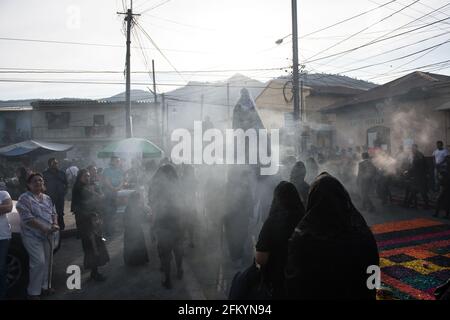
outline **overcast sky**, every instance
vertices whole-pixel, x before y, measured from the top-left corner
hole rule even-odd
[[[253,70],[289,67],[292,63],[292,50],[289,36],[282,45],[276,46],[275,41],[291,33],[291,0],[134,0],[134,12],[143,14],[136,20],[152,38],[170,62],[182,75],[175,73],[173,68],[157,50],[139,28],[135,27],[148,61],[155,59],[160,92],[171,90],[190,81],[215,81],[227,79],[236,72],[227,70],[253,69],[239,73],[263,81],[285,74],[285,71]],[[123,10],[123,0],[0,0],[0,38],[9,38],[111,45],[101,46],[21,41],[0,39],[0,80],[41,80],[107,82],[124,82],[123,74],[54,74],[4,73],[7,68],[123,72],[125,60],[125,37],[123,31],[123,16],[116,13]],[[411,69],[449,60],[450,42],[450,19],[425,27],[425,25],[450,17],[450,5],[419,20],[414,20],[446,4],[446,0],[421,0],[395,15],[394,12],[417,0],[397,0],[384,7],[342,24],[300,39],[300,59],[307,62],[305,66],[307,72],[324,72],[339,73],[379,83],[383,83],[405,74]],[[391,0],[299,0],[299,36],[305,35],[376,7]],[[124,91],[124,85],[0,82],[0,99],[81,97],[94,98],[109,96]],[[371,41],[408,31],[417,30],[345,54],[308,62],[366,44]],[[141,50],[135,47],[132,51],[132,71],[147,71]],[[450,75],[450,63],[423,69]],[[150,77],[145,74],[132,74],[132,81],[150,85]],[[132,46],[139,46],[137,39],[132,37]],[[136,86],[132,88],[146,90],[146,86]],[[208,71],[196,74],[185,71]],[[370,68],[353,70],[373,64]],[[401,30],[388,33],[405,25]]]

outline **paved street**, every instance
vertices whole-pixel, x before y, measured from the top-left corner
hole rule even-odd
[[[180,280],[173,279],[174,288],[170,290],[164,289],[161,284],[162,275],[159,269],[159,261],[156,250],[156,245],[146,233],[146,239],[150,261],[147,265],[139,267],[126,267],[123,262],[123,237],[119,232],[116,236],[109,240],[107,244],[111,259],[110,263],[100,269],[109,278],[103,283],[92,282],[89,278],[89,272],[82,272],[82,290],[69,290],[66,286],[66,268],[70,265],[82,266],[83,256],[80,240],[73,236],[63,239],[59,252],[55,255],[54,274],[54,287],[58,293],[48,299],[157,299],[167,300],[180,299],[194,300],[209,299],[226,299],[232,277],[240,269],[228,262],[226,246],[222,251],[219,237],[211,236],[207,239],[203,237],[197,239],[195,248],[186,247],[185,251],[184,278]],[[370,225],[378,224],[386,222],[408,220],[418,218],[432,218],[432,211],[428,211],[402,208],[396,205],[392,205],[379,209],[374,213],[362,212]],[[69,214],[66,218],[68,228],[74,228],[73,215]],[[450,223],[450,221],[440,217],[439,221]],[[382,207],[377,202],[377,208]]]
[[[80,240],[75,237],[63,238],[60,250],[55,256],[53,285],[57,292],[51,299],[152,299],[172,300],[177,299],[204,299],[203,293],[188,264],[186,266],[184,279],[180,281],[174,280],[174,287],[171,291],[164,289],[161,285],[162,275],[159,270],[159,262],[154,242],[147,238],[150,261],[147,265],[139,267],[125,267],[123,260],[123,235],[118,235],[110,239],[107,243],[111,261],[100,270],[107,277],[107,281],[101,283],[90,281],[89,272],[82,272],[81,290],[69,290],[66,286],[67,277],[66,268],[70,265],[83,266],[83,254]],[[67,219],[70,223],[72,218],[71,214]]]

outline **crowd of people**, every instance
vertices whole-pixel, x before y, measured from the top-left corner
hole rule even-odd
[[[65,200],[70,199],[84,256],[83,268],[90,271],[92,281],[105,281],[107,277],[98,270],[110,260],[105,240],[123,232],[123,256],[125,265],[141,265],[149,261],[145,232],[155,241],[163,277],[162,286],[172,289],[172,264],[174,259],[177,279],[183,279],[183,261],[185,248],[204,250],[209,246],[227,247],[227,256],[233,268],[243,269],[249,266],[261,274],[272,299],[335,299],[374,299],[376,292],[367,288],[367,266],[380,264],[375,240],[360,211],[374,212],[378,206],[373,197],[374,190],[383,205],[391,203],[394,191],[400,188],[404,190],[403,206],[417,207],[419,193],[427,209],[430,205],[429,188],[437,193],[435,215],[444,210],[448,218],[450,209],[449,154],[440,140],[433,155],[432,170],[416,145],[401,150],[393,157],[383,150],[343,149],[325,153],[313,150],[300,161],[294,157],[286,157],[278,174],[274,176],[262,176],[258,166],[210,166],[174,165],[167,157],[159,162],[132,160],[129,170],[124,170],[121,158],[112,156],[108,168],[98,169],[94,164],[81,168],[73,164],[61,171],[57,158],[48,159],[48,168],[41,173],[19,168],[16,172],[20,194],[16,206],[21,218],[23,244],[29,255],[30,276],[27,291],[29,300],[52,294],[53,290],[48,287],[49,239],[56,232],[65,228],[64,214]],[[5,214],[12,209],[11,196],[5,191],[0,191],[0,297],[4,297],[6,290],[6,257],[10,235]],[[123,217],[117,214],[125,192],[127,200]],[[208,239],[208,243],[199,245],[201,237]]]
[[[373,203],[375,197],[380,199],[382,205],[394,204],[396,200],[401,200],[401,205],[407,208],[418,208],[420,195],[423,209],[427,210],[433,207],[431,202],[434,202],[435,216],[439,216],[441,211],[445,211],[445,217],[449,217],[449,189],[450,153],[444,146],[443,141],[437,141],[435,150],[431,155],[425,156],[420,150],[418,145],[414,144],[406,147],[400,145],[399,150],[395,153],[379,148],[368,149],[363,147],[351,148],[339,148],[319,150],[313,147],[305,158],[306,171],[313,174],[307,174],[305,181],[310,182],[317,175],[318,171],[326,171],[331,173],[335,176],[346,186],[353,198],[358,200],[361,205],[361,209],[371,212],[376,211],[376,207]]]

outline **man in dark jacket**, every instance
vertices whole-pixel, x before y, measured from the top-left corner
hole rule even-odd
[[[64,206],[65,194],[67,193],[68,183],[65,173],[58,168],[58,161],[54,158],[50,158],[48,161],[48,169],[43,172],[44,179],[46,188],[46,192],[51,198],[56,210],[58,217],[58,223],[61,230],[64,230],[65,226],[64,221]]]
[[[418,149],[418,145],[412,145],[412,163],[409,171],[411,176],[412,182],[412,192],[411,197],[413,198],[408,201],[408,205],[412,200],[417,207],[417,193],[420,193],[424,202],[426,210],[429,208],[428,190],[427,179],[427,167],[426,160],[424,156]]]
[[[369,155],[366,151],[362,156],[363,161],[360,162],[358,168],[357,184],[360,189],[362,200],[362,210],[369,210],[369,212],[374,212],[375,208],[370,198],[370,192],[374,187],[374,179],[376,175],[376,168],[373,164],[369,157]]]

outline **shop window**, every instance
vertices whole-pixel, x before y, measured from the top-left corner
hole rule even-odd
[[[48,129],[50,130],[55,129],[65,129],[69,128],[70,122],[70,112],[62,112],[58,113],[52,112],[46,112],[46,117],[48,125]]]
[[[96,126],[104,126],[105,124],[105,116],[103,115],[94,115],[93,118],[93,125]]]

